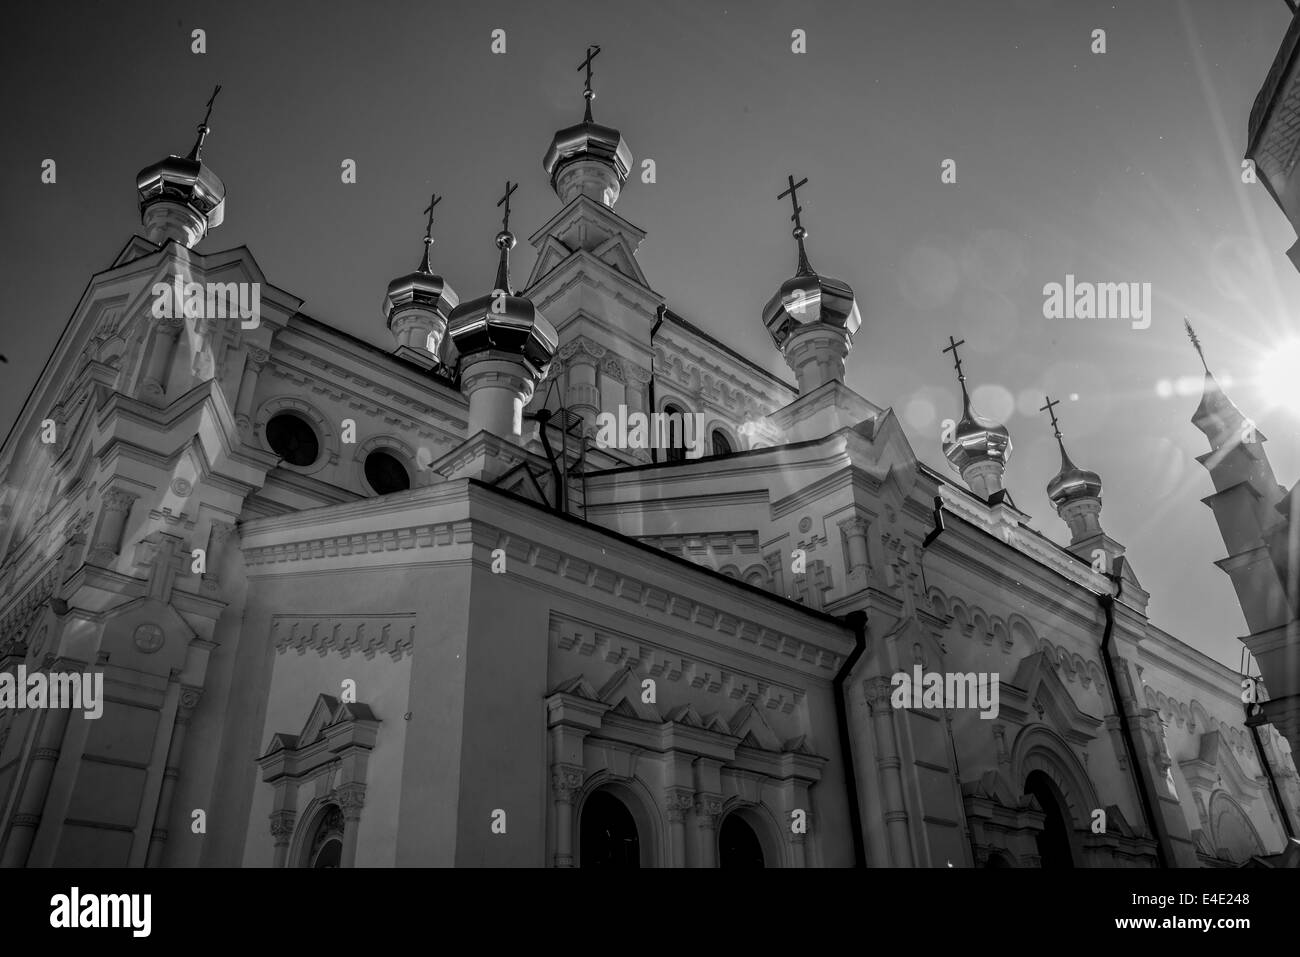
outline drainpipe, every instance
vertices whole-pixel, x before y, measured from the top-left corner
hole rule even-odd
[[[555,454],[549,441],[548,428],[551,411],[543,407],[537,411],[533,417],[539,424],[539,435],[546,454],[552,475],[555,489],[553,508],[558,511],[567,515],[567,482],[562,479],[560,470],[557,466]]]
[[[1100,648],[1113,703],[1119,718],[1121,734],[1137,787],[1140,802],[1148,830],[1156,839],[1157,863],[1160,868],[1168,868],[1168,862],[1165,850],[1165,835],[1163,827],[1157,827],[1157,819],[1134,741],[1126,710],[1122,705],[1116,671],[1110,655],[1110,646],[1114,624],[1113,607],[1115,598],[1122,592],[1122,557],[1116,561],[1116,571],[1106,575],[1118,585],[1115,594],[1097,595],[1105,616],[1105,625]]]
[[[648,388],[649,411],[652,415],[657,411],[655,403],[655,364],[654,337],[664,320],[667,309],[666,304],[660,304],[657,309],[655,321],[650,332],[651,367]],[[657,452],[656,443],[652,442],[650,448],[652,463],[657,463]]]
[[[1246,723],[1250,731],[1258,759],[1264,771],[1269,782],[1271,792],[1288,841],[1295,839],[1295,834],[1285,804],[1282,799],[1274,774],[1263,747],[1258,731],[1257,723],[1252,723],[1252,714],[1250,705],[1245,705]]]
[[[855,632],[855,647],[837,673],[833,682],[846,788],[854,854],[854,867],[865,868],[865,850],[857,787],[848,713],[848,703],[845,685],[850,674],[865,651],[867,619],[865,611],[858,610],[849,613],[843,620]]]

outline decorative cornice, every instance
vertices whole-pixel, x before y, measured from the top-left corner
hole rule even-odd
[[[412,613],[395,613],[387,615],[274,615],[271,626],[271,641],[279,655],[293,648],[301,655],[312,649],[322,656],[335,651],[345,658],[355,651],[370,659],[378,652],[388,654],[395,662],[413,651],[416,628],[416,615]]]

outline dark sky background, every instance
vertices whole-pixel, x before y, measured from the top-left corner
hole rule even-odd
[[[308,314],[390,347],[379,306],[387,281],[418,263],[428,193],[446,194],[435,223],[434,265],[464,297],[486,293],[494,273],[495,202],[507,177],[517,181],[515,282],[523,283],[534,254],[524,239],[559,208],[540,166],[552,133],[582,116],[580,63],[587,43],[597,42],[595,119],[621,128],[637,161],[655,159],[658,183],[629,182],[617,211],[648,232],[638,259],[671,308],[787,379],[792,378],[761,327],[761,306],[795,267],[787,201],[776,199],[788,172],[811,179],[802,196],[813,266],[854,286],[864,321],[849,361],[848,385],[900,415],[919,456],[947,472],[938,448],[940,420],[958,413],[956,384],[942,347],[950,332],[969,340],[964,352],[978,410],[1006,420],[1015,445],[1006,480],[1016,501],[1051,538],[1068,540],[1043,491],[1059,463],[1049,424],[1038,412],[1044,390],[1064,400],[1059,410],[1071,455],[1105,480],[1104,528],[1126,545],[1157,624],[1235,668],[1245,625],[1227,577],[1211,564],[1225,553],[1210,512],[1199,500],[1213,489],[1195,457],[1207,447],[1189,420],[1200,395],[1199,366],[1181,327],[1189,314],[1237,405],[1257,420],[1279,479],[1290,487],[1300,472],[1297,411],[1270,407],[1252,380],[1261,357],[1295,332],[1300,277],[1283,255],[1295,236],[1262,187],[1239,181],[1249,110],[1289,23],[1283,0],[990,0],[831,2],[517,2],[10,4],[0,42],[0,268],[5,304],[0,336],[0,432],[7,432],[92,272],[105,268],[138,226],[134,174],[165,154],[187,152],[213,83],[223,83],[204,157],[228,186],[226,221],[199,248],[209,251],[247,244],[271,282],[303,298]],[[1155,301],[1152,327],[1138,331],[1122,320],[1045,320],[1042,287],[1069,274],[1094,282],[1151,282]],[[493,28],[507,30],[507,54],[488,52]],[[41,160],[57,160],[57,184],[40,184]],[[358,161],[358,183],[340,183],[342,159]],[[193,28],[207,30],[207,54],[190,53]],[[939,182],[943,159],[957,160],[957,184]],[[1106,29],[1108,53],[1089,52],[1094,28]],[[792,29],[807,31],[808,53],[791,53]]]

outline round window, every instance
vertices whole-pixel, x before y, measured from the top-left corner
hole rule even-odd
[[[265,431],[268,446],[288,464],[299,467],[311,466],[319,456],[320,444],[315,431],[309,423],[298,415],[287,413],[281,413],[272,417],[267,423]]]
[[[410,478],[404,465],[393,455],[384,451],[374,451],[367,456],[364,466],[366,480],[377,494],[383,495],[410,489]]]

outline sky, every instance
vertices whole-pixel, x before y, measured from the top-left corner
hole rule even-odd
[[[670,308],[790,382],[793,378],[762,328],[761,307],[796,266],[788,200],[777,199],[788,174],[810,179],[800,196],[813,267],[854,287],[863,321],[848,362],[847,385],[898,414],[920,459],[950,474],[939,450],[942,419],[959,416],[957,384],[943,346],[956,334],[978,412],[1007,422],[1014,445],[1005,484],[1036,527],[1062,544],[1069,536],[1043,491],[1060,464],[1042,396],[1054,396],[1071,458],[1103,476],[1105,531],[1125,545],[1156,624],[1235,669],[1246,627],[1228,578],[1212,564],[1225,553],[1205,497],[1213,487],[1196,458],[1207,446],[1189,420],[1200,397],[1200,365],[1183,332],[1184,315],[1196,326],[1212,369],[1263,434],[1278,480],[1290,487],[1300,476],[1300,410],[1277,404],[1258,379],[1259,364],[1297,334],[1300,276],[1284,255],[1296,236],[1261,185],[1241,182],[1249,112],[1290,20],[1284,0],[988,0],[832,2],[542,2],[166,3],[12,5],[0,43],[0,271],[5,301],[0,330],[0,432],[7,432],[93,272],[106,268],[139,226],[134,174],[166,154],[187,152],[213,85],[223,84],[203,156],[228,187],[226,219],[198,248],[208,252],[246,244],[272,283],[304,299],[304,313],[390,348],[380,305],[387,282],[418,264],[429,192],[445,195],[435,218],[434,266],[464,298],[488,292],[495,270],[496,201],[507,178],[522,184],[513,198],[514,280],[522,285],[534,256],[525,238],[559,209],[540,164],[553,132],[581,119],[582,56],[596,42],[594,118],[624,132],[635,166],[616,211],[648,233],[637,259]],[[1044,285],[1077,281],[1151,283],[1151,320],[1045,318]],[[56,183],[41,183],[41,162],[56,160]],[[193,29],[206,31],[206,53],[191,53]],[[342,183],[343,160],[356,160],[356,183]],[[506,53],[490,52],[495,29],[505,30]],[[955,161],[956,183],[941,182],[944,160]],[[805,31],[806,53],[792,52],[793,30]],[[1105,30],[1106,53],[1092,53],[1096,29]],[[640,179],[644,159],[654,159],[655,182]]]

